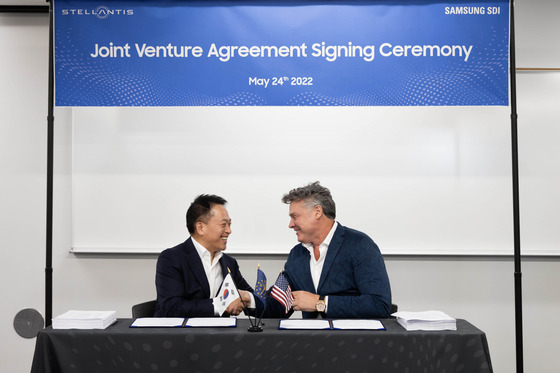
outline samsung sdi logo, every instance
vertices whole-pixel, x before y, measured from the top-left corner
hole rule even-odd
[[[61,10],[61,14],[64,16],[94,16],[100,19],[105,19],[109,17],[116,16],[131,16],[135,13],[133,9],[129,9],[111,8],[104,5],[97,6],[99,7],[89,9],[87,8],[70,8]]]

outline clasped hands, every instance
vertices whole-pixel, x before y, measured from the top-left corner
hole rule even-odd
[[[316,305],[319,300],[320,295],[315,294],[305,291],[293,291],[292,294],[294,298],[292,308],[296,311],[312,312],[316,311]],[[225,313],[226,315],[235,316],[239,315],[251,302],[251,296],[249,292],[243,290],[239,290],[240,297],[234,301],[226,308]],[[243,298],[243,301],[240,299]]]
[[[239,290],[240,297],[235,300],[229,304],[225,311],[225,315],[232,316],[238,316],[244,309],[250,305],[251,301],[251,296],[249,292],[243,290]]]

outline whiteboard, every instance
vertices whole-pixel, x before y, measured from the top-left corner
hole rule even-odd
[[[282,195],[291,189],[318,180],[330,189],[337,204],[337,220],[342,224],[366,232],[376,241],[384,254],[506,255],[512,253],[512,211],[509,107],[249,107],[185,107],[181,108],[73,108],[73,251],[78,252],[159,252],[186,239],[185,212],[191,201],[200,193],[212,193],[226,197],[233,225],[227,253],[266,254],[287,253],[296,242],[295,234],[288,228],[288,207],[280,202]]]

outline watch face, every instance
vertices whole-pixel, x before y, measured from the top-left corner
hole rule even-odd
[[[323,302],[325,301],[319,301],[316,305],[316,310],[319,312],[324,312],[326,307],[325,303]]]

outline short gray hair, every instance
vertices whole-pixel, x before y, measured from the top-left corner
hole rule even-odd
[[[311,208],[317,205],[321,206],[326,217],[333,220],[336,218],[336,206],[329,189],[320,185],[319,181],[316,181],[305,186],[293,189],[282,197],[282,203],[288,204],[295,202],[303,201],[307,208]]]

